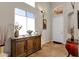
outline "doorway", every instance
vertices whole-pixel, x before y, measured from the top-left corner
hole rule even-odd
[[[52,26],[52,30],[53,36],[52,37],[53,41],[64,43],[65,39],[64,41],[64,18],[63,13],[62,15],[58,15],[53,17]]]

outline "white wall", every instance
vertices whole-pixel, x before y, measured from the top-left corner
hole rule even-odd
[[[77,2],[75,3],[75,7],[74,14],[75,12],[74,16],[74,20],[75,32],[75,38],[79,40],[79,32],[78,25],[77,14],[77,10],[79,10],[79,2]]]
[[[68,39],[68,29],[72,28],[71,27],[74,26],[74,30],[75,34],[74,35],[75,39],[79,39],[79,29],[76,27],[78,26],[77,23],[77,10],[79,10],[79,3],[76,2],[75,5],[75,7],[73,11],[70,1],[69,3],[65,3],[65,28],[66,29],[65,32],[65,39]],[[70,17],[74,18],[70,21],[73,22],[73,25],[71,22],[70,27],[71,28],[69,28],[68,24],[67,26],[66,23],[67,25],[70,20],[69,19],[69,14],[72,13],[73,12],[75,13]],[[71,25],[72,25],[72,26],[71,26]]]
[[[9,35],[6,42],[5,47],[5,52],[9,54],[10,56],[11,50],[11,39],[8,38],[14,36],[14,25],[13,27],[14,21],[14,14],[15,8],[19,8],[25,10],[25,11],[29,11],[35,13],[35,9],[28,5],[24,3],[13,3],[9,2],[11,3],[6,2],[8,3],[4,2],[5,3],[1,2],[0,5],[0,28],[2,29],[3,26],[7,26],[9,31],[8,35]],[[4,29],[4,31],[5,31],[5,30]],[[1,33],[0,32],[0,34],[1,34]]]
[[[51,33],[52,35],[51,31],[52,27],[51,29],[51,17],[49,16],[51,16],[50,12],[51,14],[50,9],[50,4],[47,2],[37,2],[36,4],[36,8],[38,11],[37,10],[38,13],[37,18],[36,22],[37,20],[36,24],[37,22],[36,28],[38,29],[36,30],[42,32],[42,36],[41,41],[42,39],[42,44],[46,44],[44,43],[51,41]],[[45,30],[43,30],[43,26],[42,28],[43,24],[42,22],[43,20],[42,15],[40,11],[42,11],[38,9],[41,8],[43,10],[45,10],[45,19],[47,19],[47,29]]]

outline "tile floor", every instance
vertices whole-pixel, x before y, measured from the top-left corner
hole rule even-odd
[[[65,50],[65,45],[63,44],[58,44],[51,42],[47,43],[46,44],[42,46],[42,49],[30,55],[29,57],[66,57],[67,55],[68,54],[66,48]]]

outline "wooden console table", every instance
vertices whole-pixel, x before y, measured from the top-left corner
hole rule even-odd
[[[26,56],[27,56],[41,49],[41,35],[31,35],[29,36],[23,36],[15,38],[12,38],[11,41],[11,56],[15,57]]]

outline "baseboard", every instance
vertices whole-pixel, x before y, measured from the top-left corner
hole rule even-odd
[[[41,43],[41,47],[42,46],[47,43],[51,41],[42,41]]]

